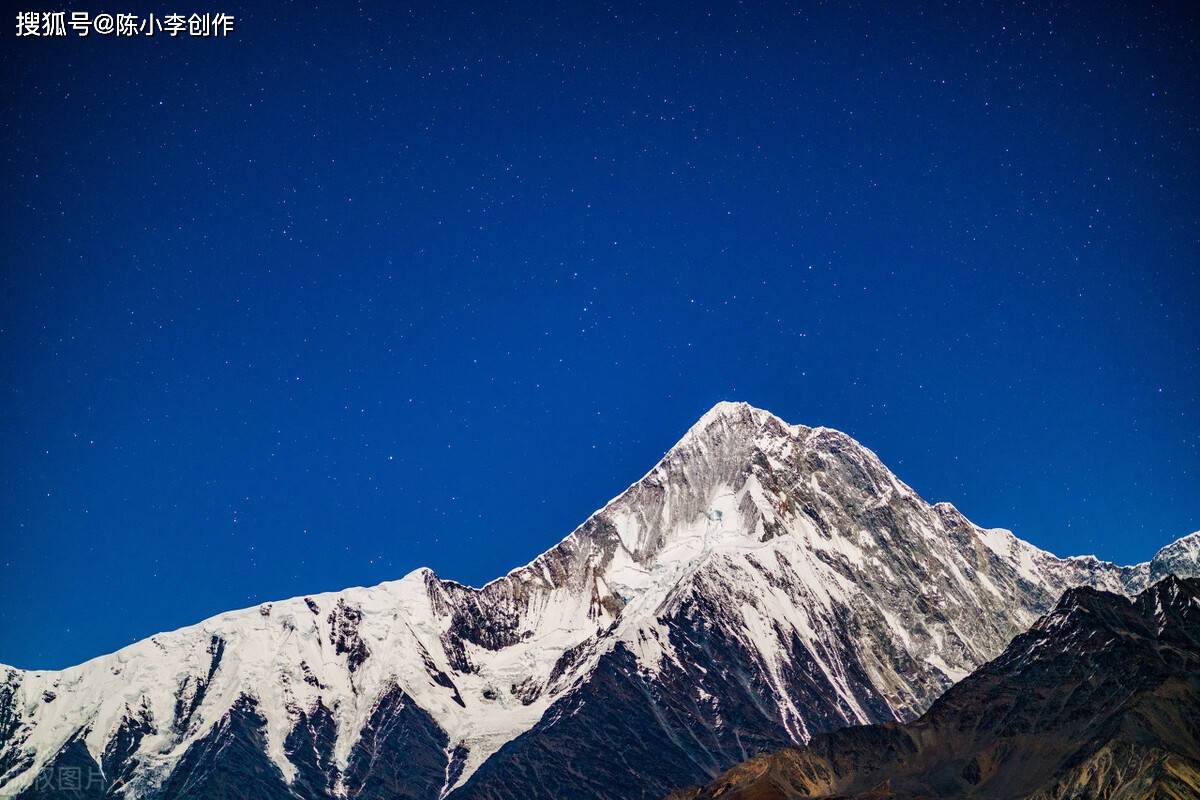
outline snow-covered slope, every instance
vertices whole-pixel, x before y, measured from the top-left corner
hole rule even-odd
[[[913,718],[952,683],[998,653],[1072,585],[1135,593],[1166,571],[1197,573],[1200,533],[1170,545],[1148,564],[1122,568],[1090,557],[1059,559],[1002,530],[980,530],[948,504],[928,505],[852,438],[830,429],[793,426],[746,404],[721,403],[705,414],[653,470],[535,561],[480,589],[440,580],[427,569],[379,586],[297,598],[221,615],[59,672],[0,670],[0,793],[36,792],[66,764],[82,764],[110,797],[201,797],[221,780],[244,786],[232,753],[264,753],[253,797],[630,797],[620,775],[638,771],[637,791],[657,791],[703,779],[752,753],[847,724]],[[627,756],[579,777],[554,743],[566,735],[576,755],[629,745]],[[639,765],[632,754],[658,740],[669,751]],[[573,784],[554,787],[547,774],[573,775]]]

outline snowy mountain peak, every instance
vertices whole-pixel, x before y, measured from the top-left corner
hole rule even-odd
[[[980,530],[948,502],[930,506],[854,439],[836,430],[793,425],[745,403],[721,402],[705,413],[650,471],[535,560],[478,589],[442,579],[425,567],[379,586],[301,597],[225,614],[59,672],[0,672],[0,790],[19,792],[69,752],[122,776],[127,798],[168,797],[171,778],[239,730],[258,731],[269,772],[290,797],[364,797],[388,735],[405,733],[428,743],[428,797],[536,796],[514,764],[551,757],[554,737],[570,735],[575,750],[612,747],[595,715],[627,698],[629,719],[645,712],[646,696],[664,704],[648,722],[679,749],[676,778],[741,759],[747,746],[779,746],[839,725],[911,718],[951,683],[996,654],[1072,585],[1136,592],[1152,577],[1153,564],[1124,568],[1090,559],[1060,559],[1002,530]],[[1200,537],[1188,537],[1156,555],[1159,570],[1196,568]],[[596,796],[621,797],[621,775],[606,774]],[[578,706],[596,686],[605,686],[606,702]],[[680,742],[706,741],[699,753]]]
[[[769,417],[777,419],[771,412],[755,407],[744,401],[718,401],[706,412],[700,418],[693,426],[692,430],[705,427],[714,420],[718,418],[727,418],[738,419],[751,418],[764,419]]]
[[[1149,563],[1149,582],[1155,583],[1167,576],[1173,574],[1179,577],[1200,577],[1200,530],[1179,539],[1159,550]]]

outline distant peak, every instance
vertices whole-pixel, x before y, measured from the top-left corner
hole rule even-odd
[[[1151,615],[1161,622],[1165,608],[1194,614],[1191,608],[1200,603],[1200,579],[1172,574],[1168,574],[1163,578],[1156,582],[1137,596],[1135,600],[1147,615]]]
[[[1183,577],[1173,574],[1169,574],[1161,580],[1155,583],[1144,591],[1143,594],[1161,594],[1168,591],[1177,592],[1180,587],[1191,589],[1195,589],[1200,586],[1200,579]]]
[[[1154,556],[1152,563],[1187,553],[1200,554],[1200,530],[1173,541],[1160,549]]]
[[[1180,538],[1162,548],[1159,552],[1180,547],[1195,547],[1200,546],[1200,531],[1195,531]]]
[[[1151,582],[1155,581],[1172,574],[1182,577],[1200,577],[1200,530],[1180,538],[1160,549],[1151,560],[1149,565]]]

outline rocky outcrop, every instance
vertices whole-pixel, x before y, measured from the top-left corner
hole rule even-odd
[[[1052,612],[1010,645],[1003,654],[946,692],[923,716],[909,724],[851,728],[816,737],[807,746],[754,759],[727,772],[708,787],[675,793],[674,800],[738,800],[819,798],[872,799],[956,798],[1050,800],[1066,798],[1117,798],[1135,800],[1200,797],[1200,580],[1169,577],[1130,599],[1084,587],[1067,592]]]

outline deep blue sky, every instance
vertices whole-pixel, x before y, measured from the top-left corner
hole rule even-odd
[[[57,668],[232,607],[400,577],[419,565],[476,585],[534,557],[640,475],[717,399],[744,399],[798,423],[833,425],[859,438],[929,500],[951,500],[980,525],[1005,526],[1045,548],[1132,563],[1200,525],[1200,69],[1194,7],[1054,3],[1055,10],[895,4],[604,6],[583,3],[399,8],[386,4],[212,6],[239,16],[232,40],[15,40],[10,14],[3,31],[2,198],[0,663]]]

